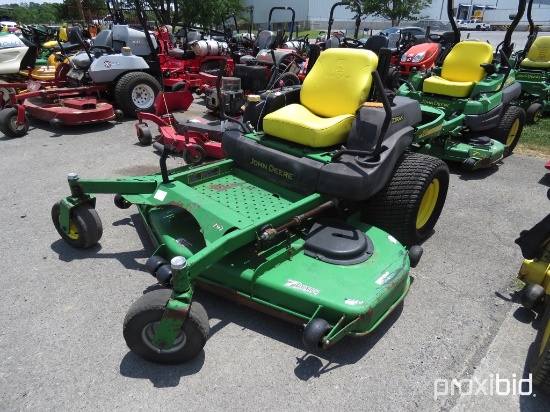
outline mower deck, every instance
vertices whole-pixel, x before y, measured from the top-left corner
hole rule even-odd
[[[231,160],[184,173],[173,179],[188,183],[191,188],[172,181],[163,201],[170,206],[139,205],[139,209],[157,247],[156,254],[168,260],[175,256],[184,256],[191,266],[194,260],[211,252],[218,246],[217,237],[232,230],[232,242],[225,241],[224,254],[197,277],[199,283],[235,299],[244,298],[295,318],[296,323],[305,323],[314,317],[321,317],[327,320],[334,329],[331,334],[334,342],[345,334],[367,334],[393,310],[409,290],[409,264],[408,253],[394,238],[383,231],[353,219],[353,228],[340,218],[315,220],[319,225],[312,228],[310,223],[296,229],[290,237],[274,238],[272,245],[263,245],[260,254],[251,226],[256,228],[272,223],[281,224],[308,209],[317,207],[328,200],[320,195],[301,196],[231,166]],[[195,217],[216,212],[216,222],[207,226]],[[193,215],[187,211],[199,204],[203,210]],[[164,189],[161,185],[155,194],[155,198],[163,196]],[[124,196],[131,202],[139,201],[137,196]],[[361,237],[364,241],[360,247],[356,245]]]
[[[63,125],[75,125],[106,122],[116,118],[113,106],[109,103],[101,101],[95,98],[85,97],[73,97],[58,101],[36,97],[25,99],[23,104],[27,113],[36,118],[41,120],[48,121],[55,119]]]

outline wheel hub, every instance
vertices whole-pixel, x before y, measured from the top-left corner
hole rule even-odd
[[[154,92],[152,88],[146,85],[139,85],[133,89],[132,94],[132,100],[136,106],[142,109],[151,107],[153,103],[154,99]]]
[[[439,194],[439,189],[440,185],[438,179],[434,179],[430,184],[425,193],[422,199],[418,212],[416,224],[416,229],[421,229],[429,220],[436,206]]]
[[[142,333],[142,340],[151,350],[156,351],[160,349],[153,345],[153,339],[160,322],[160,321],[149,324],[143,328]],[[177,352],[186,345],[186,336],[184,332],[180,330],[174,341],[172,346],[170,349],[162,350],[162,352],[168,353]]]

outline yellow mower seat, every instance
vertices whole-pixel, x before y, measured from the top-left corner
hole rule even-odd
[[[441,72],[441,76],[432,76],[423,81],[423,91],[427,93],[431,93],[460,98],[468,97],[471,93],[477,81],[481,81],[486,75],[486,70],[480,65],[486,63],[491,63],[493,58],[493,49],[491,45],[485,42],[471,41],[464,41],[455,45],[445,59],[442,66]]]
[[[520,64],[521,67],[537,69],[550,69],[550,36],[537,37],[530,48],[528,53],[526,57]]]
[[[367,50],[344,48],[331,48],[322,52],[311,71],[305,79],[300,91],[300,104],[290,104],[265,116],[263,120],[264,131],[270,135],[289,141],[312,147],[324,147],[340,144],[346,141],[355,117],[355,112],[365,101],[369,93],[372,82],[372,72],[377,69],[378,57],[374,52]]]

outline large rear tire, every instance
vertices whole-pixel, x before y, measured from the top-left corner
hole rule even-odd
[[[521,136],[526,117],[525,112],[523,109],[517,106],[508,106],[505,110],[499,123],[496,128],[495,128],[489,132],[489,137],[505,145],[504,157],[510,156],[515,148]]]
[[[121,108],[125,115],[136,118],[138,110],[143,112],[154,113],[155,109],[154,104],[155,99],[161,89],[161,87],[157,80],[150,74],[142,72],[131,72],[122,76],[118,81],[115,88],[115,97],[117,105]]]
[[[159,351],[154,346],[152,342],[156,329],[164,313],[168,301],[172,293],[171,289],[157,289],[145,294],[131,305],[124,320],[123,335],[130,350],[147,361],[163,364],[175,364],[189,361],[198,355],[206,343],[210,328],[206,312],[201,304],[197,302],[192,303],[187,317],[171,349]]]
[[[443,208],[446,198],[449,182],[449,171],[447,166],[442,160],[426,155],[415,153],[404,153],[398,161],[392,176],[384,188],[365,202],[362,214],[362,220],[389,233],[406,246],[411,246],[421,243],[431,234]]]
[[[531,351],[530,362],[533,384],[539,387],[546,393],[550,393],[550,305],[547,305],[533,346]]]

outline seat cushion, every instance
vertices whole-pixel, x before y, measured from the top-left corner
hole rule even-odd
[[[323,147],[341,144],[345,142],[352,126],[355,116],[350,114],[345,114],[328,118],[323,118],[316,115],[300,104],[291,104],[280,109],[265,116],[263,120],[264,131],[268,134],[276,136],[284,136],[285,140],[312,147]]]
[[[430,77],[424,81],[422,90],[427,93],[431,93],[462,98],[470,95],[474,87],[476,82],[481,81],[487,74],[485,70],[481,65],[491,63],[493,56],[493,49],[491,45],[487,43],[476,41],[464,41],[455,45],[444,61],[441,71],[441,76],[434,76]]]
[[[550,68],[550,36],[543,36],[537,38],[532,44],[526,57],[521,63],[521,66],[528,68],[545,69]]]
[[[479,65],[491,63],[493,58],[493,47],[489,44],[482,41],[463,41],[455,45],[444,61],[441,72],[441,77],[449,81],[462,82],[477,82],[482,80],[486,75],[486,70]]]
[[[323,51],[305,80],[300,90],[300,105],[292,104],[267,115],[263,118],[263,128],[266,133],[289,141],[313,147],[323,147],[343,143],[346,139],[354,119],[356,111],[365,101],[368,95],[372,81],[372,72],[376,70],[378,58],[374,52],[367,50],[344,48],[334,48]]]
[[[321,54],[310,72],[304,80],[300,95],[300,103],[319,116],[326,117],[338,116],[344,114],[353,114],[366,100],[372,84],[372,72],[376,70],[378,62],[378,56],[370,50],[346,48],[335,48],[326,50]]]
[[[469,96],[471,93],[475,85],[475,82],[458,82],[450,81],[438,76],[432,76],[423,81],[423,92],[427,93],[431,93],[460,98]]]

